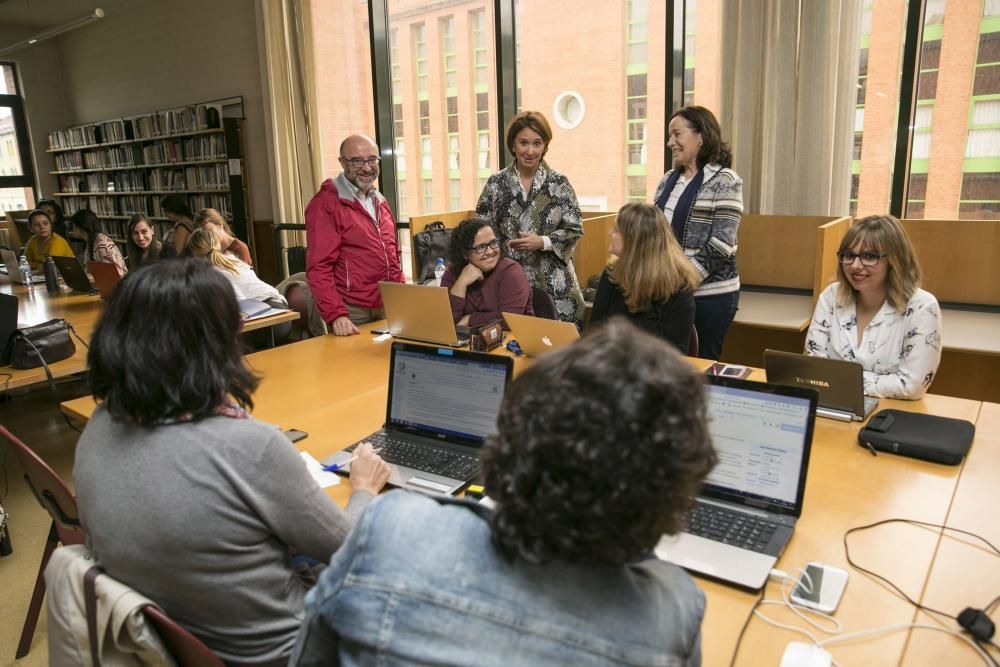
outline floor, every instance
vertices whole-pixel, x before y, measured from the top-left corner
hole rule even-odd
[[[18,461],[3,440],[0,444],[0,500],[9,515],[8,522],[13,553],[0,559],[0,665],[41,666],[48,664],[45,610],[41,612],[29,655],[15,662],[14,657],[51,520],[25,484]],[[0,402],[0,423],[31,447],[71,486],[71,474],[77,433],[69,428],[60,415],[50,388],[46,386],[30,392],[14,392],[9,400]],[[89,393],[81,381],[60,382],[58,389],[62,401]]]

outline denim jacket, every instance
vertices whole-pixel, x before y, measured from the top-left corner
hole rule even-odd
[[[700,626],[704,610],[704,595],[682,569],[652,558],[623,566],[554,563],[542,565],[506,561],[492,544],[489,510],[465,501],[439,500],[397,490],[374,500],[306,599],[306,615],[290,665],[476,665],[480,667],[507,665],[626,665],[700,666]]]

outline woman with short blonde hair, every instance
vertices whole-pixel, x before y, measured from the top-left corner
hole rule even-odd
[[[194,217],[195,229],[206,228],[212,231],[219,240],[221,251],[225,254],[234,256],[249,266],[253,266],[252,258],[248,246],[234,235],[230,226],[223,216],[215,208],[203,208]]]
[[[251,267],[236,257],[223,254],[218,237],[208,228],[202,227],[195,230],[190,236],[187,243],[187,253],[193,257],[202,257],[230,279],[238,300],[248,299],[267,303],[275,308],[288,309],[287,302],[275,288],[259,279]]]
[[[838,282],[828,286],[820,296],[807,336],[805,353],[810,355],[859,362],[864,368],[864,390],[869,396],[911,399],[921,398],[932,382],[941,358],[941,313],[936,297],[920,288],[922,273],[909,238],[899,221],[890,215],[865,217],[850,228],[841,243],[838,252]]]

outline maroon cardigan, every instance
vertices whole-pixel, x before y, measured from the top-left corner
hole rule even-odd
[[[502,319],[502,312],[533,315],[532,302],[532,291],[524,271],[520,264],[509,258],[502,257],[495,268],[484,276],[483,280],[477,281],[468,287],[465,299],[449,294],[453,318],[456,323],[466,315],[470,315],[469,326],[475,327]],[[460,272],[449,266],[441,279],[441,286],[450,289],[454,284]]]

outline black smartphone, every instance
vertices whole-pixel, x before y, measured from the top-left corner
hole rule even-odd
[[[374,335],[383,335],[389,333],[389,327],[379,327],[377,328],[373,328],[370,332]]]
[[[294,443],[299,441],[307,437],[309,435],[305,432],[297,429],[289,429],[284,431],[284,433],[289,440]]]

